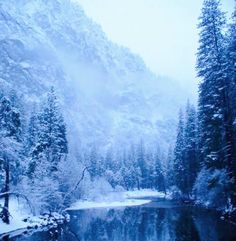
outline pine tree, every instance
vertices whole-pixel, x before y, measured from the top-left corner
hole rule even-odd
[[[185,151],[184,131],[184,118],[182,110],[180,110],[179,114],[179,118],[177,134],[176,142],[174,150],[174,155],[173,168],[175,176],[175,184],[185,195],[186,191],[186,175],[185,171],[186,167],[185,156],[184,150]]]
[[[127,186],[130,188],[128,189],[140,188],[140,174],[138,166],[136,160],[135,151],[133,146],[131,146],[127,154],[127,158],[125,162],[125,166],[127,171],[126,173],[127,177]]]
[[[66,135],[66,128],[63,116],[60,112],[57,98],[53,87],[51,90],[48,94],[47,103],[46,101],[45,106],[41,112],[38,116],[39,125],[38,136],[38,142],[35,147],[33,153],[33,158],[37,158],[41,155],[44,155],[51,164],[51,171],[57,171],[57,166],[60,161],[68,152],[68,145]]]
[[[139,177],[140,187],[142,188],[146,188],[147,186],[148,173],[146,160],[145,155],[145,149],[142,139],[137,147],[136,155],[138,168]]]
[[[165,183],[164,172],[162,167],[160,158],[158,153],[157,151],[154,155],[154,168],[155,166],[154,171],[154,188],[160,191],[162,191],[166,192],[166,187]]]
[[[166,188],[170,189],[171,187],[175,185],[175,178],[174,161],[174,148],[171,146],[169,146],[169,148],[166,161],[166,165],[164,171],[165,169],[165,180]]]
[[[228,73],[227,78],[228,76],[229,84],[229,107],[230,117],[228,123],[228,129],[233,132],[231,133],[232,137],[228,135],[232,139],[232,143],[228,142],[228,147],[232,147],[232,151],[228,153],[233,156],[232,157],[232,162],[231,166],[228,166],[229,174],[229,175],[233,181],[232,184],[232,190],[233,194],[231,198],[232,199],[235,206],[236,206],[236,151],[236,6],[235,4],[235,9],[233,14],[232,17],[232,22],[229,27],[228,36],[227,58],[228,70],[227,68]]]
[[[160,170],[159,170],[157,165],[157,160],[155,158],[156,156],[150,151],[146,152],[145,156],[146,164],[148,166],[146,166],[148,178],[146,180],[146,188],[153,188],[157,189],[158,185],[157,176]]]
[[[5,178],[3,192],[7,194],[5,194],[3,210],[1,211],[0,216],[5,223],[9,224],[10,220],[9,219],[9,198],[10,184],[10,180],[12,180],[13,173],[16,174],[15,170],[18,166],[20,154],[21,132],[21,121],[19,112],[6,97],[3,97],[0,102],[0,147],[1,145],[0,154],[0,159],[1,165],[5,174]]]
[[[232,81],[231,83],[232,85],[230,86],[235,86],[236,84],[236,5],[235,8],[234,12],[232,16],[232,22],[229,27],[228,36],[228,40],[227,57],[229,70],[229,74]]]
[[[30,147],[30,163],[28,169],[28,175],[30,178],[30,187],[35,198],[41,203],[40,208],[43,207],[50,211],[56,210],[62,197],[60,188],[58,167],[62,160],[66,158],[68,151],[68,147],[66,135],[66,128],[63,116],[60,111],[58,101],[54,90],[52,87],[49,93],[48,92],[47,100],[42,109],[38,114],[32,114],[29,124],[29,141],[28,143]]]
[[[141,171],[138,161],[137,152],[137,148],[133,145],[132,144],[128,150],[129,151],[124,151],[122,156],[117,159],[120,159],[119,164],[120,169],[119,171],[120,179],[123,181],[121,181],[126,189],[132,189],[136,188],[140,189],[141,187],[142,182]],[[117,161],[116,168],[117,170],[117,165],[118,163]]]
[[[26,150],[25,149],[26,154],[29,159],[28,168],[27,172],[28,176],[32,178],[32,174],[34,173],[37,162],[36,156],[35,153],[33,153],[38,142],[40,126],[39,125],[39,121],[38,116],[35,110],[36,109],[34,109],[31,114],[29,122],[27,131]]]
[[[186,108],[186,122],[184,134],[185,148],[184,152],[186,163],[185,169],[186,169],[185,175],[187,176],[186,181],[186,189],[188,194],[190,194],[192,190],[197,174],[199,170],[198,156],[197,143],[197,139],[196,112],[194,106],[192,106],[188,101]]]
[[[200,31],[200,46],[198,50],[198,61],[197,65],[198,75],[201,79],[201,82],[199,90],[199,112],[200,146],[201,154],[200,156],[203,161],[203,165],[207,168],[222,169],[222,170],[226,168],[230,177],[232,178],[233,186],[235,186],[235,175],[233,149],[234,144],[233,135],[233,125],[232,110],[230,107],[230,78],[228,72],[228,64],[226,48],[226,39],[223,33],[226,21],[224,14],[220,9],[220,4],[219,0],[205,0],[203,5],[202,14],[199,25]],[[236,199],[234,194],[231,199],[236,206]]]
[[[199,25],[200,31],[200,46],[198,50],[198,58],[197,65],[198,75],[201,79],[201,82],[199,90],[199,118],[201,153],[201,157],[207,167],[224,168],[224,153],[222,148],[223,142],[223,133],[224,121],[227,109],[227,83],[225,77],[226,66],[225,63],[225,39],[223,32],[226,22],[224,14],[220,11],[220,4],[219,0],[205,0],[203,5],[202,14]]]
[[[228,70],[228,76],[230,80],[230,89],[229,93],[230,99],[230,111],[232,112],[233,130],[233,142],[234,146],[233,153],[234,159],[236,156],[236,5],[235,8],[232,18],[232,22],[230,25],[228,33],[228,46],[227,50]]]
[[[169,164],[168,168],[167,177],[171,180],[168,180],[168,186],[176,185],[185,197],[189,197],[192,191],[193,186],[199,169],[198,159],[197,138],[197,131],[196,112],[194,107],[188,102],[186,108],[185,114],[184,116],[182,110],[180,110],[179,119],[176,142],[173,155],[174,154],[173,158],[169,157]],[[173,183],[173,179],[173,175],[175,178]]]
[[[89,161],[88,159],[89,165],[89,172],[92,180],[95,180],[96,177],[100,177],[102,173],[102,167],[100,162],[100,158],[98,154],[98,152],[96,146],[93,146],[91,149],[91,150],[88,157]]]

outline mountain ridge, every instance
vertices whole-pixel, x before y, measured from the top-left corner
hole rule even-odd
[[[0,68],[0,83],[3,89],[14,88],[22,95],[25,102],[30,106],[47,92],[52,85],[57,89],[68,126],[69,139],[73,150],[95,144],[107,148],[114,145],[125,147],[142,139],[151,144],[158,143],[165,151],[171,141],[176,123],[175,119],[179,106],[185,102],[185,97],[176,94],[176,89],[181,89],[178,85],[174,86],[167,78],[158,79],[147,67],[142,59],[128,49],[111,42],[106,36],[99,26],[86,16],[79,4],[69,0],[58,0],[54,1],[36,0],[30,2],[23,0],[18,1],[12,0],[5,2],[0,2],[0,26],[2,30],[0,34],[0,43],[1,47],[0,54],[1,61]]]

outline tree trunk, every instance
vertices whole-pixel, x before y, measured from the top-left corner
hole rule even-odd
[[[223,94],[223,99],[225,108],[224,113],[224,135],[223,137],[225,141],[224,151],[227,168],[229,173],[229,177],[230,177],[232,181],[232,185],[231,196],[231,202],[234,208],[235,206],[236,208],[236,196],[235,191],[236,179],[236,175],[234,167],[234,154],[233,149],[234,145],[233,134],[233,126],[232,111],[230,107],[229,94],[229,86],[225,84],[225,88]]]
[[[139,191],[140,189],[140,185],[139,178],[137,178],[137,185]]]
[[[2,220],[7,224],[11,223],[10,222],[9,217],[10,216],[9,211],[9,192],[10,186],[9,188],[10,180],[10,167],[9,162],[10,161],[6,160],[5,169],[5,194],[6,192],[4,199],[4,204],[3,209],[1,213]]]

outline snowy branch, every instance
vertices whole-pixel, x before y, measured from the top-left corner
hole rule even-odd
[[[5,197],[7,195],[11,196],[12,195],[17,197],[21,197],[21,198],[25,199],[29,207],[32,214],[35,215],[35,211],[29,199],[23,194],[16,192],[3,192],[5,193],[0,193],[0,199]]]
[[[73,189],[64,196],[62,204],[64,204],[64,203],[66,199],[67,198],[76,191],[80,184],[84,178],[86,170],[87,170],[91,167],[87,166],[89,167],[86,167],[83,169],[82,174],[80,178],[76,183]],[[62,211],[61,209],[60,212]]]

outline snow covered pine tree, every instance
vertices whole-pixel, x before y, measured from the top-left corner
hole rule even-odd
[[[0,152],[0,161],[1,167],[5,173],[5,184],[3,190],[0,191],[4,193],[4,205],[0,214],[0,216],[5,223],[9,224],[10,220],[9,219],[9,202],[10,182],[12,173],[11,172],[15,167],[19,160],[19,156],[21,145],[21,125],[20,114],[18,110],[11,104],[10,100],[5,97],[3,97],[0,102],[0,147],[1,145]]]
[[[199,105],[200,151],[200,157],[202,161],[202,165],[209,169],[216,169],[224,171],[226,170],[231,180],[233,189],[235,189],[235,174],[233,150],[234,143],[233,136],[233,125],[232,110],[230,107],[230,83],[231,81],[228,75],[228,64],[226,52],[227,41],[224,33],[226,21],[224,13],[220,9],[220,0],[205,0],[203,4],[202,14],[200,18],[200,22],[199,26],[200,32],[200,44],[197,56],[197,67],[198,75],[201,79],[201,82],[199,92]],[[230,199],[234,206],[236,206],[236,195],[234,190],[230,195]],[[220,183],[214,179],[212,179],[212,186],[220,185]]]

